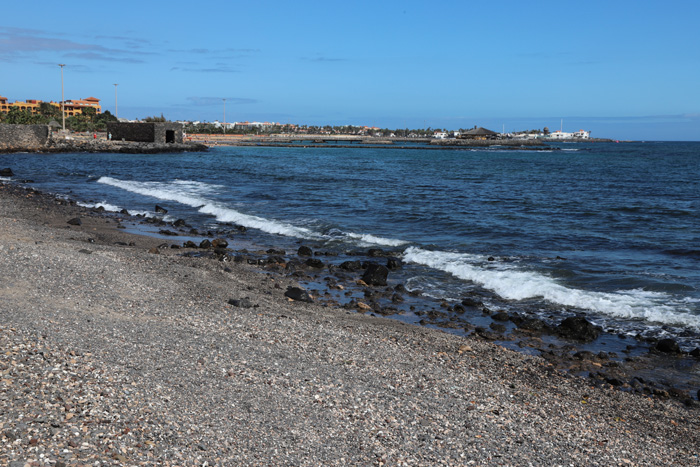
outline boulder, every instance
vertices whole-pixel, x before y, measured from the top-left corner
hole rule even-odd
[[[235,307],[244,308],[251,308],[254,306],[250,299],[246,297],[247,298],[237,299],[229,299],[228,302],[231,305]]]
[[[11,177],[15,175],[11,169],[12,168],[3,168],[5,169],[0,169],[0,176]]]
[[[67,223],[71,225],[78,226],[82,225],[82,222],[80,218],[78,217],[74,218],[73,218],[67,221]]]
[[[362,269],[362,265],[361,262],[356,260],[357,261],[346,261],[340,264],[340,269],[341,269],[349,271],[356,271]]]
[[[298,256],[313,256],[313,251],[307,246],[302,245],[298,250],[297,252]]]
[[[324,266],[324,262],[316,258],[309,258],[304,263],[307,267],[322,269]]]
[[[600,334],[602,328],[591,323],[583,317],[575,316],[577,317],[569,317],[562,321],[557,328],[557,331],[559,335],[565,338],[580,341],[587,342],[595,340]]]
[[[155,208],[155,212],[158,213],[166,214],[168,211],[168,210],[158,205],[156,205]]]
[[[393,257],[387,258],[387,262],[386,267],[390,270],[400,269],[403,265],[402,261],[400,259]]]
[[[305,290],[299,287],[295,287],[289,286],[286,291],[284,295],[289,298],[295,301],[309,302],[310,304],[313,300],[309,293]]]
[[[370,263],[362,277],[362,281],[369,285],[382,286],[387,285],[388,269],[384,266],[374,263]]]
[[[187,225],[185,220],[181,219],[177,219],[177,220],[173,222],[173,226],[176,227],[183,227]]]
[[[659,352],[673,354],[680,354],[681,352],[680,346],[678,344],[674,339],[669,338],[665,338],[658,341],[653,349]]]
[[[214,248],[224,248],[228,247],[228,243],[225,239],[221,238],[215,238],[211,243]]]
[[[199,245],[199,248],[204,249],[210,248],[212,245],[212,244],[208,239],[204,239]]]
[[[185,241],[183,245],[184,248],[197,248],[197,244],[192,241]]]

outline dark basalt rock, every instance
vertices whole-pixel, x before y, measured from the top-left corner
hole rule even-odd
[[[381,257],[385,254],[383,250],[378,248],[368,249],[368,256],[371,257]]]
[[[700,358],[700,348],[696,348],[690,352],[689,355],[694,357],[696,358]]]
[[[0,176],[11,177],[15,175],[11,169],[12,168],[3,168],[5,169],[0,169]]]
[[[356,260],[357,261],[346,261],[340,264],[339,268],[344,270],[351,271],[356,271],[362,269],[362,264],[361,262]]]
[[[483,304],[481,301],[471,298],[464,298],[461,303],[462,305],[466,307],[479,308],[483,306]]]
[[[309,303],[313,302],[313,300],[309,293],[305,290],[298,287],[294,287],[290,286],[287,290],[284,295],[289,298],[296,301],[308,302]]]
[[[225,239],[221,238],[215,238],[211,243],[214,248],[224,248],[228,247],[228,243]]]
[[[546,332],[550,331],[549,326],[542,320],[538,318],[531,318],[533,317],[524,318],[518,317],[513,319],[513,321],[519,329],[530,331],[541,332]]]
[[[80,218],[76,217],[77,218],[73,218],[67,221],[67,223],[71,225],[78,226],[82,225],[82,222]]]
[[[506,312],[500,311],[491,316],[491,318],[495,321],[499,321],[504,322],[509,320],[510,316]]]
[[[172,236],[178,236],[178,233],[166,229],[162,229],[158,231],[161,235]]]
[[[298,250],[297,253],[298,256],[313,256],[313,251],[307,246],[302,245]]]
[[[123,215],[128,215],[126,216],[130,215],[128,211],[129,210],[123,209],[118,212]]]
[[[186,248],[197,248],[197,244],[192,241],[187,241],[183,243],[183,247]]]
[[[212,245],[211,240],[210,242],[207,238],[200,243],[199,248],[203,249],[210,248]]]
[[[310,258],[304,262],[305,265],[309,267],[321,269],[324,267],[324,262],[316,258]]]
[[[158,213],[166,214],[168,211],[168,210],[158,205],[156,205],[155,208],[155,212]]]
[[[579,341],[588,342],[596,339],[600,334],[602,328],[591,323],[583,317],[568,317],[559,324],[557,331],[560,336],[565,338]]]
[[[653,349],[659,352],[673,354],[680,354],[681,350],[677,342],[673,339],[669,338],[665,338],[658,341]]]
[[[254,305],[249,298],[245,297],[247,298],[237,299],[229,299],[228,302],[230,305],[241,308],[250,308],[254,307]]]
[[[367,285],[383,286],[387,285],[388,269],[384,266],[374,263],[370,263],[362,277],[362,279]]]
[[[390,270],[400,269],[403,265],[402,261],[398,258],[390,257],[387,261],[386,267]]]
[[[173,226],[176,227],[182,227],[187,226],[186,222],[182,219],[177,219],[177,220],[173,222]]]
[[[278,255],[283,256],[286,254],[285,250],[281,249],[280,249],[271,248],[267,250],[266,253],[272,255]]]

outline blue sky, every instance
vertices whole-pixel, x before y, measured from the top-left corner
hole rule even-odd
[[[468,128],[478,124],[497,131],[550,127],[557,130],[563,118],[565,131],[588,129],[597,137],[651,140],[700,140],[700,3],[696,0],[536,1],[371,1],[340,2],[302,1],[189,2],[171,1],[67,2],[26,0],[4,4],[0,40],[0,94],[13,101],[27,99],[60,100],[60,63],[65,63],[64,75],[66,99],[98,97],[105,109],[115,112],[114,83],[118,83],[119,117],[135,118],[163,114],[170,119],[223,120],[223,101],[226,97],[226,121],[253,120],[303,124],[365,125],[394,128]]]

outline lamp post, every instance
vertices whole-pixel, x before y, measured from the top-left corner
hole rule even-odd
[[[115,88],[115,118],[119,119],[118,118],[118,108],[117,93],[117,89],[118,83],[116,83],[114,84]]]
[[[61,101],[62,119],[62,129],[65,134],[65,107],[64,90],[63,69],[64,65],[66,64],[58,64],[59,67],[61,67],[61,79],[62,97]]]
[[[226,98],[223,98],[223,131],[224,135],[226,131],[226,108],[225,106]]]

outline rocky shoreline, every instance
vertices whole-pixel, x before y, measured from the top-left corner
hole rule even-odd
[[[95,461],[115,465],[415,465],[672,465],[698,465],[700,411],[690,399],[667,399],[663,394],[622,392],[607,380],[594,384],[542,358],[519,354],[488,342],[482,335],[459,336],[340,308],[299,286],[307,277],[318,274],[321,280],[330,273],[318,269],[319,254],[304,250],[291,255],[272,249],[262,252],[241,251],[234,240],[222,241],[179,225],[157,226],[178,235],[179,229],[200,237],[193,245],[127,233],[118,227],[134,218],[82,208],[70,202],[13,185],[0,185],[0,251],[4,254],[0,338],[4,351],[0,357],[0,463],[10,465],[94,465]],[[383,268],[364,266],[358,286],[371,294],[362,303],[371,308],[372,294],[386,294]],[[339,291],[350,285],[336,279],[329,289]],[[388,265],[392,255],[377,257]],[[595,358],[581,360],[604,365]]]

